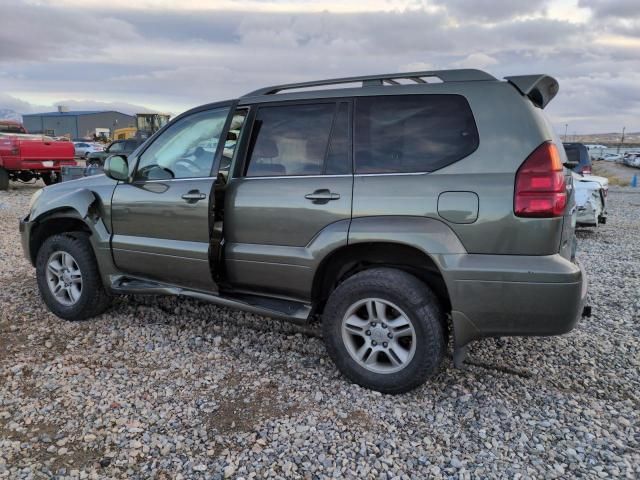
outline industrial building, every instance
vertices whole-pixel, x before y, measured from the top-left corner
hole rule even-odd
[[[106,133],[108,137],[115,129],[135,126],[135,117],[115,111],[70,111],[64,107],[58,107],[58,111],[23,115],[23,124],[29,133],[41,133],[52,136],[67,136],[73,139],[80,138],[89,138],[101,133]]]

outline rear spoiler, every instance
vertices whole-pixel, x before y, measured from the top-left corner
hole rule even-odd
[[[551,76],[541,74],[539,75],[533,75],[513,76],[505,77],[505,79],[524,95],[528,97],[537,107],[544,108],[555,96],[559,89],[558,82]]]

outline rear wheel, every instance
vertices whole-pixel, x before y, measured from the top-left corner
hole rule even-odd
[[[0,190],[8,190],[9,186],[9,175],[7,170],[3,168],[0,168]]]
[[[375,268],[354,275],[341,284],[331,295],[325,308],[323,319],[323,335],[329,354],[341,372],[352,381],[364,387],[387,393],[402,393],[417,387],[436,372],[444,356],[445,346],[443,313],[436,297],[427,286],[415,277],[405,272],[389,268]]]
[[[48,186],[59,182],[60,180],[60,175],[55,173],[56,172],[46,172],[41,174],[41,177],[44,183]]]
[[[68,234],[55,235],[45,240],[38,252],[36,262],[36,271],[37,281],[40,293],[45,303],[52,313],[66,320],[83,320],[100,314],[109,306],[110,298],[104,289],[95,258],[87,235],[81,232],[73,232]]]

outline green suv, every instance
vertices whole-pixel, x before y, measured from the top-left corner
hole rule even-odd
[[[181,295],[300,323],[320,317],[328,353],[344,375],[362,386],[389,393],[404,392],[418,386],[440,368],[451,332],[455,364],[461,364],[467,343],[480,337],[519,335],[553,335],[570,331],[583,312],[587,280],[575,258],[575,211],[570,170],[562,145],[542,112],[559,88],[555,79],[545,75],[507,77],[504,82],[478,70],[450,70],[355,77],[267,87],[233,100],[204,105],[180,115],[130,155],[108,157],[102,175],[50,186],[35,194],[21,228],[24,252],[35,267],[40,294],[51,311],[65,320],[83,320],[104,312],[113,294],[156,294]]]

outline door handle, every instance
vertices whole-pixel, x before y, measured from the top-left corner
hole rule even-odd
[[[327,189],[319,189],[311,193],[305,195],[305,198],[314,202],[312,203],[321,204],[326,203],[329,201],[340,199],[340,194],[331,192]]]
[[[187,193],[182,195],[181,198],[189,203],[195,203],[199,201],[199,200],[203,200],[206,199],[206,194],[200,192],[200,191],[196,190],[192,190]]]

